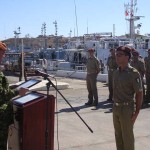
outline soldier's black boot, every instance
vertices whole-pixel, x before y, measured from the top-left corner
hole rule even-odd
[[[114,101],[110,98],[106,100],[109,102],[113,102]]]
[[[93,106],[97,106],[98,105],[98,101],[94,101],[92,105]]]
[[[87,101],[89,102],[85,103],[85,105],[89,106],[92,105],[93,102],[91,101]]]

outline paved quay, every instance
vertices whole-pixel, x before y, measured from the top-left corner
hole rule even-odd
[[[116,150],[114,132],[112,117],[112,104],[107,102],[106,100],[108,97],[108,88],[106,84],[99,82],[97,83],[99,99],[99,104],[97,109],[94,109],[94,107],[87,107],[83,104],[87,101],[87,93],[86,84],[85,80],[70,79],[64,78],[57,78],[57,82],[65,82],[69,84],[69,88],[64,90],[60,90],[60,91],[66,99],[74,108],[77,112],[83,119],[86,123],[93,131],[93,134],[89,130],[61,96],[61,95],[54,90],[49,92],[57,98],[57,108],[55,118],[55,150],[58,150],[58,142],[59,144],[59,150]],[[134,126],[135,140],[135,150],[150,150],[150,104],[142,108]],[[15,83],[19,79],[15,77],[8,77],[9,83]],[[47,91],[39,91],[45,93]],[[58,139],[57,137],[58,134]]]

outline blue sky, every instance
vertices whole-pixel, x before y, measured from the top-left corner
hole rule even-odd
[[[115,24],[115,35],[121,35],[127,33],[129,29],[129,25],[125,18],[124,11],[125,13],[124,4],[131,1],[129,0],[0,0],[1,11],[0,34],[0,41],[5,39],[14,37],[14,32],[19,26],[21,29],[21,33],[20,37],[23,37],[28,34],[32,37],[36,37],[41,34],[41,28],[43,23],[45,22],[47,27],[46,34],[48,35],[55,34],[55,27],[53,23],[56,20],[58,24],[58,35],[69,36],[70,28],[72,31],[72,36],[77,34],[76,24],[75,9],[75,2],[76,6],[78,29],[78,35],[82,35],[87,33],[87,25],[88,27],[88,33],[111,32],[113,31],[113,24]],[[149,11],[150,4],[150,0],[137,0],[138,14],[145,17],[141,19],[138,23],[142,23],[142,26],[139,33],[143,34],[150,33],[150,9]]]

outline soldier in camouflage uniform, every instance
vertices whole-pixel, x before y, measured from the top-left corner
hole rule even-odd
[[[0,150],[5,150],[7,149],[7,145],[8,129],[9,125],[13,123],[13,109],[11,99],[12,98],[18,94],[21,93],[22,95],[25,94],[26,90],[25,92],[24,89],[22,89],[19,91],[15,90],[11,90],[9,86],[8,80],[7,79],[1,71],[0,72]],[[5,44],[1,42],[0,43],[0,62],[1,62],[7,48]]]
[[[143,60],[139,57],[139,52],[135,50],[132,52],[132,56],[133,56],[130,62],[130,65],[135,68],[136,68],[139,73],[140,73],[142,81],[143,93],[143,102],[145,102],[145,91],[144,82],[144,78],[143,80],[145,73],[145,64]]]
[[[115,53],[115,49],[110,49],[111,56],[109,56],[107,61],[108,75],[108,82],[109,96],[108,101],[112,101],[113,93],[113,73],[117,68],[118,67],[116,61]]]
[[[146,74],[145,72],[146,80],[146,84],[147,88],[146,95],[146,102],[150,102],[150,49],[146,52],[148,52],[148,57],[145,57],[144,61],[145,59]]]
[[[141,77],[138,71],[134,68],[129,65],[129,60],[131,56],[130,50],[132,50],[128,47],[124,46],[121,46],[117,48],[116,53],[116,59],[118,66],[118,70],[115,71],[113,77],[113,98],[114,102],[113,109],[113,121],[114,125],[115,133],[116,144],[117,150],[134,150],[134,138],[133,127],[136,119],[139,113],[142,103],[142,96],[143,98],[142,91],[142,84]],[[134,107],[134,96],[136,101],[135,106],[135,110]]]
[[[88,94],[88,102],[84,104],[86,105],[90,105],[97,106],[98,104],[98,99],[97,84],[96,86],[97,80],[97,76],[100,71],[100,63],[99,61],[94,54],[94,49],[90,49],[88,50],[89,54],[89,57],[87,61],[87,74],[86,79]],[[94,101],[93,99],[94,96]]]

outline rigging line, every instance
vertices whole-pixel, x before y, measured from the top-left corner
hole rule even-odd
[[[78,28],[77,15],[76,8],[76,4],[75,0],[74,1],[75,11],[76,23],[77,35],[78,38]]]

